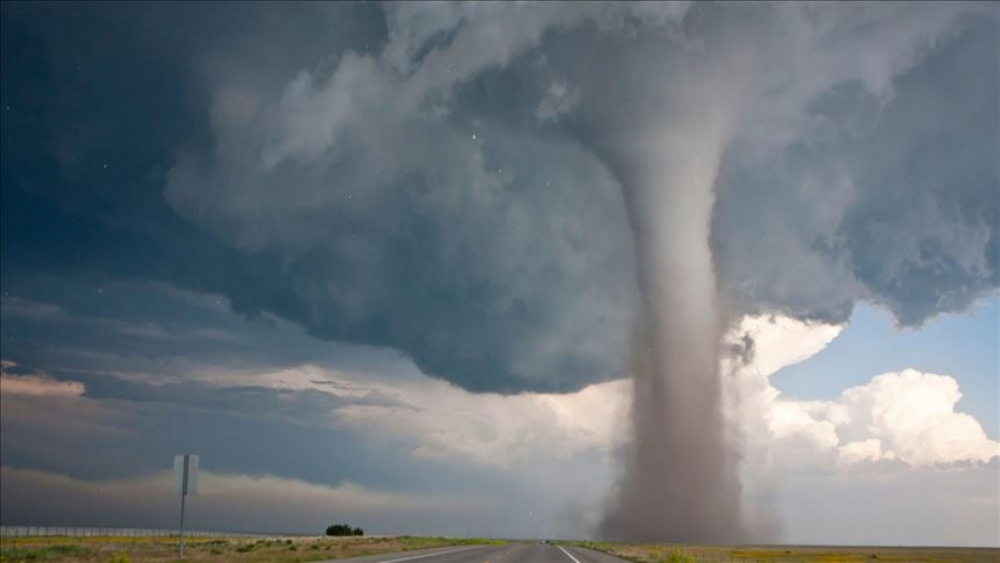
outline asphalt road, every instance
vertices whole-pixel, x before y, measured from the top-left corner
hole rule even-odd
[[[587,549],[525,542],[526,543],[513,543],[501,546],[470,546],[441,548],[345,559],[332,560],[323,563],[546,563],[625,563],[624,560]]]

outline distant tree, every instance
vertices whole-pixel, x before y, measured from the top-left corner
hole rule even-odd
[[[326,527],[326,536],[363,536],[365,532],[360,528],[353,528],[349,525],[345,524],[336,524]]]

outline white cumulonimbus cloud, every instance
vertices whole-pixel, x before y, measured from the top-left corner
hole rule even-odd
[[[956,406],[962,395],[954,377],[908,369],[879,375],[865,385],[848,389],[830,406],[829,413],[844,441],[851,440],[855,435],[861,439],[848,442],[840,448],[840,455],[849,459],[860,455],[861,459],[900,459],[914,465],[968,461],[985,462],[1000,454],[1000,442],[989,439],[980,423],[969,414],[956,412]]]
[[[344,398],[360,399],[374,392],[390,400],[383,403],[358,401],[351,402],[330,413],[329,424],[354,430],[376,438],[399,440],[409,445],[413,457],[467,463],[487,467],[508,468],[541,460],[564,461],[583,454],[607,455],[615,445],[624,425],[624,416],[632,391],[631,380],[621,379],[588,386],[578,392],[565,394],[526,393],[515,395],[469,392],[443,381],[422,376],[416,379],[342,372],[311,365],[256,375],[238,374],[213,374],[210,380],[217,385],[244,385],[249,381],[262,387],[320,391]]]
[[[916,467],[967,462],[986,462],[1000,454],[1000,443],[989,438],[975,417],[955,410],[962,395],[955,377],[909,369],[877,375],[865,384],[844,390],[835,400],[804,400],[787,396],[770,382],[770,376],[787,366],[807,360],[828,346],[847,326],[802,321],[779,315],[746,316],[727,333],[726,341],[736,349],[752,349],[741,358],[723,360],[727,419],[746,449],[747,465],[766,470],[832,464],[845,470],[857,462],[895,460]],[[352,402],[331,413],[330,423],[371,435],[402,440],[411,445],[413,456],[499,467],[511,467],[541,459],[564,460],[586,453],[605,455],[617,448],[633,390],[627,378],[588,386],[576,393],[558,394],[528,393],[509,395],[471,393],[443,381],[424,377],[400,378],[337,371],[317,366],[303,366],[252,376],[245,374],[213,374],[210,379],[218,385],[256,385],[300,390],[311,389],[354,399],[375,391],[398,402]]]
[[[911,369],[877,375],[869,383],[844,390],[836,399],[827,401],[807,401],[784,396],[768,379],[771,375],[786,366],[802,361],[820,351],[840,333],[844,326],[805,322],[786,317],[748,316],[728,334],[727,340],[735,347],[751,348],[744,362],[727,361],[727,411],[733,425],[741,430],[740,437],[748,448],[747,455],[756,461],[778,466],[823,464],[835,459],[843,466],[865,461],[898,460],[912,466],[989,461],[1000,454],[1000,442],[990,439],[979,422],[969,414],[955,411],[962,396],[957,380],[949,375],[926,373]]]

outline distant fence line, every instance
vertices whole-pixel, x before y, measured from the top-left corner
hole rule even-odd
[[[178,530],[135,528],[81,527],[31,526],[5,526],[0,526],[0,538],[17,537],[61,536],[84,537],[95,537],[99,536],[112,537],[178,537]],[[242,532],[228,532],[185,530],[185,537],[229,537],[252,538],[267,538],[297,536],[301,534],[289,534]]]

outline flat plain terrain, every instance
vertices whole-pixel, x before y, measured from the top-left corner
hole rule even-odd
[[[260,539],[238,538],[193,538],[187,541],[184,561],[221,563],[242,562],[313,562],[340,559],[342,563],[513,563],[635,563],[709,562],[870,562],[874,561],[959,563],[1000,562],[1000,549],[975,548],[771,546],[709,546],[599,542],[558,542],[552,546],[536,542],[508,542],[497,540],[399,536],[379,537],[293,537]],[[76,537],[34,537],[30,538],[4,538],[0,543],[0,562],[51,562],[124,563],[144,561],[159,562],[177,561],[177,540],[172,538]]]
[[[689,562],[699,562],[703,561],[743,563],[844,562],[865,562],[888,561],[894,562],[983,563],[1000,563],[1000,549],[988,548],[889,547],[838,546],[711,546],[601,542],[566,542],[562,544],[588,548],[638,563]]]
[[[258,539],[246,538],[188,538],[185,544],[185,559],[178,559],[177,538],[81,537],[47,537],[3,538],[0,542],[0,562],[5,563],[45,561],[63,563],[92,562],[109,563],[186,561],[219,563],[252,562],[291,563],[398,553],[421,549],[469,545],[482,545],[500,543],[494,540],[399,536],[343,537],[295,537]]]

